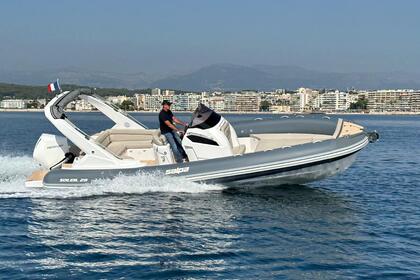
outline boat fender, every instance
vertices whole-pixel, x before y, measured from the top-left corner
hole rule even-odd
[[[379,138],[379,134],[375,131],[371,132],[368,132],[367,135],[370,143],[372,143],[376,142]]]

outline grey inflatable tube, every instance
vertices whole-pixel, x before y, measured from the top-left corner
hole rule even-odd
[[[286,133],[311,134],[334,135],[337,125],[338,119],[323,119],[305,118],[287,118],[277,119],[259,120],[247,121],[232,123],[233,127],[234,127],[238,137],[246,137],[252,134],[275,133]]]

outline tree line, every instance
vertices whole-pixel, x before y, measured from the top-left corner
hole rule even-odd
[[[48,93],[47,86],[22,85],[6,83],[0,83],[0,100],[8,98],[17,99],[27,99],[31,100],[42,99],[44,98],[49,99],[53,97],[53,93]],[[150,88],[144,89],[138,89],[116,88],[95,88],[95,93],[101,96],[114,96],[123,95],[131,97],[137,93],[148,94],[152,93]],[[62,90],[73,90],[78,88],[82,88],[85,86],[70,84],[61,85]],[[176,94],[185,92],[186,91],[175,90]]]

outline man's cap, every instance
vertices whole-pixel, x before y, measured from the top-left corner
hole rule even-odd
[[[173,105],[171,104],[173,103],[168,100],[163,100],[162,105],[170,105],[168,106]]]

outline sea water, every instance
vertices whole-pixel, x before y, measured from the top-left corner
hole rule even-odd
[[[46,120],[42,113],[9,113],[0,113],[0,279],[45,279],[68,278],[88,279],[111,278],[174,278],[281,278],[304,279],[369,278],[420,278],[420,116],[397,116],[349,115],[344,117],[379,132],[381,139],[361,152],[354,165],[344,173],[329,179],[305,185],[293,186],[281,186],[234,192],[220,185],[192,183],[180,178],[167,178],[149,174],[118,177],[112,180],[102,180],[82,188],[62,190],[29,190],[24,187],[25,177],[37,168],[30,155],[41,132],[58,133]],[[75,113],[70,116],[86,132],[93,133],[109,127],[113,124],[98,113]],[[150,127],[157,127],[157,115],[152,113],[136,113],[135,117]],[[279,118],[275,115],[225,115],[231,121],[254,118]],[[187,114],[179,114],[185,120],[189,119]]]

